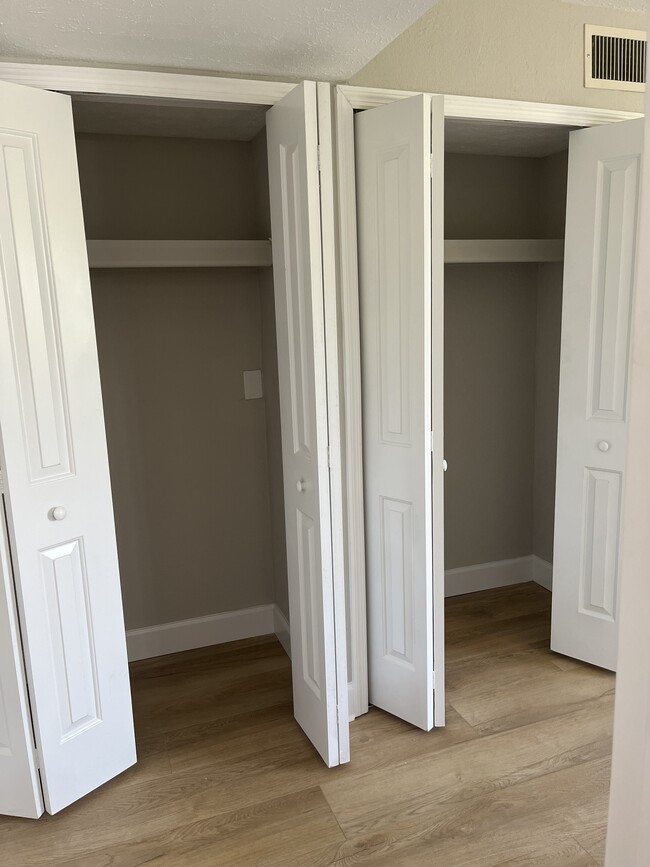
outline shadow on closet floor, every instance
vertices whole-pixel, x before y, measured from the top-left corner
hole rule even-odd
[[[607,807],[614,676],[549,652],[550,595],[535,584],[522,585],[447,599],[448,726],[427,735],[375,709],[351,726],[352,763],[330,771],[325,767],[292,718],[290,664],[275,637],[265,637],[134,663],[131,671],[140,762],[137,766],[61,814],[35,821],[0,818],[2,864],[134,867],[138,865],[260,865],[314,865],[415,865],[517,867],[603,864]]]

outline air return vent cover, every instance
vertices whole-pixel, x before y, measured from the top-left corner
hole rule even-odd
[[[614,28],[590,25],[585,25],[585,87],[633,91],[645,91],[646,72],[647,33],[643,31]]]

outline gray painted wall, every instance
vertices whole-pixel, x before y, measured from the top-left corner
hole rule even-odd
[[[523,238],[540,237],[540,187],[541,159],[528,158],[445,153],[445,237],[449,239],[476,238]]]
[[[535,394],[535,336],[537,267],[528,265],[447,265],[445,272],[445,456],[450,467],[445,475],[445,568],[452,568],[529,555],[533,546],[533,485]]]
[[[538,269],[536,353],[534,504],[534,530],[533,553],[550,562],[553,558],[553,532],[555,505],[555,487],[560,356],[563,272],[563,266],[558,263],[541,264]],[[540,231],[542,237],[564,237],[566,206],[568,155],[566,151],[541,160],[540,213]]]
[[[445,270],[445,454],[450,467],[445,476],[445,520],[446,568],[452,568],[535,554],[552,560],[562,275],[561,264],[539,265],[448,265]],[[541,159],[446,154],[445,199],[446,236],[450,238],[563,237],[566,188],[566,153]]]
[[[257,236],[256,187],[251,144],[241,142],[158,137],[79,134],[77,140],[79,166],[81,177],[87,238],[156,239],[253,239]]]
[[[266,331],[258,272],[254,269],[136,269],[92,271],[92,283],[127,628],[134,628],[272,602],[274,598],[272,533],[265,400],[244,401],[242,371],[264,367],[263,335]],[[98,238],[256,238],[259,231],[253,146],[243,143],[109,136],[79,136],[78,149],[87,236]]]
[[[536,367],[535,390],[535,438],[533,492],[534,501],[533,524],[533,553],[550,563],[553,558],[553,531],[554,527],[558,405],[563,267],[558,262],[538,266],[538,279],[536,297]]]

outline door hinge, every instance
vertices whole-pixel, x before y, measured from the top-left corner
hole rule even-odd
[[[435,154],[431,153],[433,154],[430,154],[430,174],[432,178],[434,176],[435,166],[434,159],[435,161]]]
[[[430,438],[430,448],[432,452],[434,451],[435,447],[435,436],[433,431],[431,431]]]
[[[433,671],[432,680],[432,686],[435,691],[436,685],[436,677],[435,670]]]
[[[5,493],[4,479],[3,472],[2,468],[0,468],[0,495],[4,495]]]
[[[317,164],[319,173],[321,172],[322,166],[321,152],[321,148],[320,144],[318,145],[317,146]]]
[[[338,704],[336,707],[336,714],[337,726],[340,725],[340,709]]]
[[[41,770],[41,766],[39,752],[37,748],[33,748],[33,757],[34,765],[37,770]]]

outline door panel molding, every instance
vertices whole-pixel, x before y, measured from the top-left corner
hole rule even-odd
[[[21,384],[19,396],[30,478],[33,483],[74,473],[65,383],[61,354],[53,270],[46,224],[38,143],[38,136],[0,128],[0,186],[3,194],[0,198],[0,230],[5,238],[3,288],[10,324],[14,365]]]

